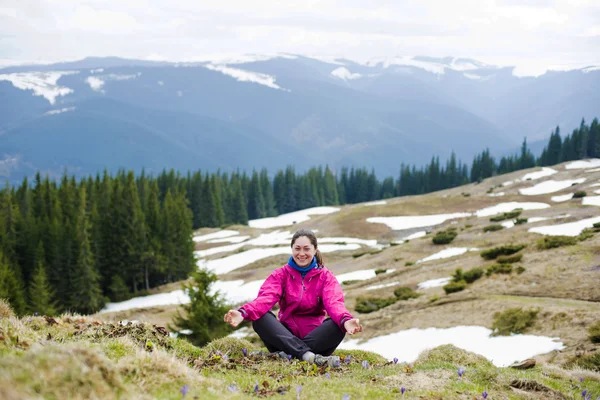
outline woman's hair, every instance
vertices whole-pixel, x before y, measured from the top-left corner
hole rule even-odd
[[[316,250],[316,254],[315,255],[318,265],[323,266],[324,264],[322,256],[318,248],[317,243],[317,239],[315,235],[311,230],[305,229],[299,229],[293,236],[291,242],[291,246],[292,248],[296,240],[300,237],[307,237]]]

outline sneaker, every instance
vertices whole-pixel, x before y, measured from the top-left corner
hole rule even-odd
[[[341,364],[340,363],[340,357],[338,356],[324,356],[317,354],[315,357],[314,362],[318,367],[326,365],[332,368],[339,368]]]

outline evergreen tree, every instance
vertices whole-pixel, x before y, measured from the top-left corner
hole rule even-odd
[[[7,299],[14,311],[18,315],[23,315],[26,310],[25,298],[23,292],[23,285],[21,280],[2,253],[0,251],[0,299]]]
[[[41,242],[39,242],[36,254],[37,267],[34,272],[29,288],[29,309],[32,313],[36,313],[42,315],[52,316],[57,314],[57,307],[54,298],[54,292],[47,278],[45,266],[45,261],[44,248]]]

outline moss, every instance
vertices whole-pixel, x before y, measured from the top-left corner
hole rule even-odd
[[[109,359],[118,361],[120,359],[128,355],[133,355],[135,352],[135,347],[129,344],[122,340],[111,340],[104,345],[104,352]]]
[[[594,343],[600,343],[600,321],[597,322],[588,329],[589,339]]]
[[[508,274],[512,273],[513,268],[512,264],[508,264],[504,263],[505,264],[494,264],[488,267],[486,271],[486,275],[491,276],[489,275],[496,274]]]
[[[467,282],[463,280],[456,282],[451,282],[444,286],[443,288],[447,295],[448,294],[449,294],[457,292],[464,290],[467,286]]]
[[[373,297],[360,297],[356,299],[355,311],[362,313],[370,313],[393,304],[397,301],[396,297],[379,298]]]
[[[487,260],[495,259],[499,256],[506,255],[510,255],[518,252],[528,246],[524,244],[511,244],[509,245],[505,245],[485,250],[480,253],[481,257]]]
[[[495,225],[489,225],[484,227],[483,230],[485,232],[491,232],[498,231],[504,229],[504,226],[497,224],[493,224]]]
[[[518,262],[522,260],[523,254],[519,253],[517,254],[505,256],[499,256],[496,261],[501,264],[506,264]]]
[[[419,297],[420,294],[416,292],[411,288],[407,287],[400,287],[394,290],[394,294],[398,300],[406,300]]]
[[[539,313],[539,309],[524,310],[521,308],[514,308],[501,312],[494,313],[494,319],[492,324],[493,336],[497,336],[501,335],[505,336],[514,333],[524,333],[529,327],[533,326],[538,313]]]
[[[456,238],[457,234],[456,230],[454,229],[448,229],[444,231],[437,232],[432,239],[432,242],[437,245],[447,244],[451,242]]]
[[[577,244],[577,238],[568,236],[545,236],[537,241],[537,248],[540,250],[556,248],[564,246],[569,246]]]

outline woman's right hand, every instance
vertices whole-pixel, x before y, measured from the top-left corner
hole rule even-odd
[[[229,323],[232,327],[237,327],[244,319],[240,311],[234,310],[230,310],[225,314],[224,318],[224,322]]]

